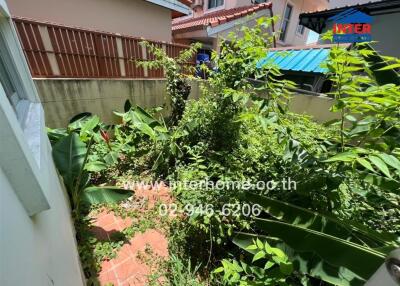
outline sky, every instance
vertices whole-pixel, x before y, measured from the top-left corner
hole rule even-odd
[[[318,41],[319,35],[319,34],[311,30],[310,30],[306,44],[316,43]]]

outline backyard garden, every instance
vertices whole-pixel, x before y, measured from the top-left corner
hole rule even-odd
[[[168,105],[145,110],[129,100],[115,114],[120,118],[117,125],[104,124],[96,114],[78,114],[65,129],[49,129],[48,134],[53,147],[54,161],[69,195],[81,262],[88,285],[100,285],[99,273],[135,236],[152,230],[161,233],[167,247],[162,256],[149,246],[135,255],[149,268],[144,284],[181,286],[216,285],[363,285],[385,261],[386,256],[400,245],[400,79],[397,71],[400,67],[398,59],[378,55],[367,43],[356,44],[350,49],[339,45],[333,47],[326,65],[333,88],[328,95],[336,100],[331,111],[338,114],[338,119],[320,124],[307,115],[293,114],[287,109],[296,84],[285,79],[274,63],[259,64],[273,44],[273,36],[267,32],[272,19],[260,18],[254,28],[242,27],[239,38],[232,34],[221,44],[219,53],[212,54],[214,69],[202,66],[209,77],[202,84],[202,96],[197,100],[189,100],[190,86],[187,63],[200,46],[194,45],[175,59],[168,57],[163,50],[147,44],[157,60],[135,63],[149,69],[162,67],[166,71]],[[124,228],[102,235],[95,220],[97,215],[109,213],[125,220]],[[109,285],[139,285],[109,281]]]

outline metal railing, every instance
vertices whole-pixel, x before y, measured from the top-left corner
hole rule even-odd
[[[164,69],[148,69],[138,66],[137,61],[151,61],[155,56],[141,43],[144,39],[110,33],[101,32],[27,19],[14,17],[13,20],[30,69],[32,77],[47,78],[164,78]],[[164,49],[169,56],[174,57],[178,56],[181,51],[188,48],[188,46],[174,43],[147,41]],[[195,66],[195,57],[186,65]]]

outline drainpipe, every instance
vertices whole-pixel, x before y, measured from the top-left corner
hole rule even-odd
[[[276,40],[274,32],[275,34],[275,25],[274,20],[272,20],[272,31],[274,35],[273,36],[273,43],[275,49],[276,47]],[[273,5],[271,1],[270,5],[271,4],[269,8],[270,14],[273,19],[274,16],[274,14],[272,9],[272,5]]]

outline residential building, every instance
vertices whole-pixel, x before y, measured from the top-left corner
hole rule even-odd
[[[400,37],[398,37],[397,25],[399,24],[400,10],[400,0],[394,0],[368,1],[369,2],[359,0],[357,1],[332,1],[330,8],[325,10],[321,10],[300,14],[300,20],[301,24],[318,33],[323,33],[332,28],[333,22],[328,19],[350,8],[354,8],[373,17],[373,21],[371,25],[371,32],[372,40],[377,42],[373,44],[373,45],[376,50],[384,55],[400,57],[400,52],[399,48],[400,42]],[[343,4],[348,4],[352,6],[343,6]],[[339,7],[335,6],[339,3]]]
[[[350,6],[361,4],[371,3],[374,2],[378,2],[382,0],[329,0],[329,9],[337,8],[341,7]]]
[[[224,37],[230,32],[235,30],[242,25],[252,26],[255,19],[265,16],[270,17],[274,15],[280,16],[279,20],[274,24],[274,29],[281,32],[276,41],[278,46],[288,46],[305,44],[307,40],[309,30],[303,26],[299,26],[298,17],[301,12],[313,10],[324,9],[328,7],[328,0],[273,0],[268,2],[263,0],[195,0],[191,6],[193,11],[192,15],[177,18],[172,21],[172,32],[174,41],[187,44],[196,41],[201,41],[206,49],[217,49],[218,45],[218,39]]]
[[[68,199],[64,188],[60,181],[52,159],[51,148],[45,129],[43,109],[33,82],[15,31],[5,0],[0,0],[0,254],[0,285],[5,286],[29,285],[34,286],[54,285],[63,286],[81,286],[85,285],[80,265],[75,238],[75,233],[71,219]]]
[[[275,29],[280,32],[277,43],[278,46],[293,46],[302,45],[306,44],[309,32],[309,29],[299,24],[299,15],[305,11],[309,11],[320,10],[328,8],[328,0],[288,0],[284,1],[280,0],[271,0],[274,15],[278,15],[280,19],[275,25]]]
[[[171,18],[177,17],[191,13],[190,8],[183,4],[189,0],[177,0],[88,0],[8,0],[9,6],[12,16],[28,18],[39,21],[46,21],[64,25],[84,28],[145,38],[151,40],[164,41],[171,42]]]

